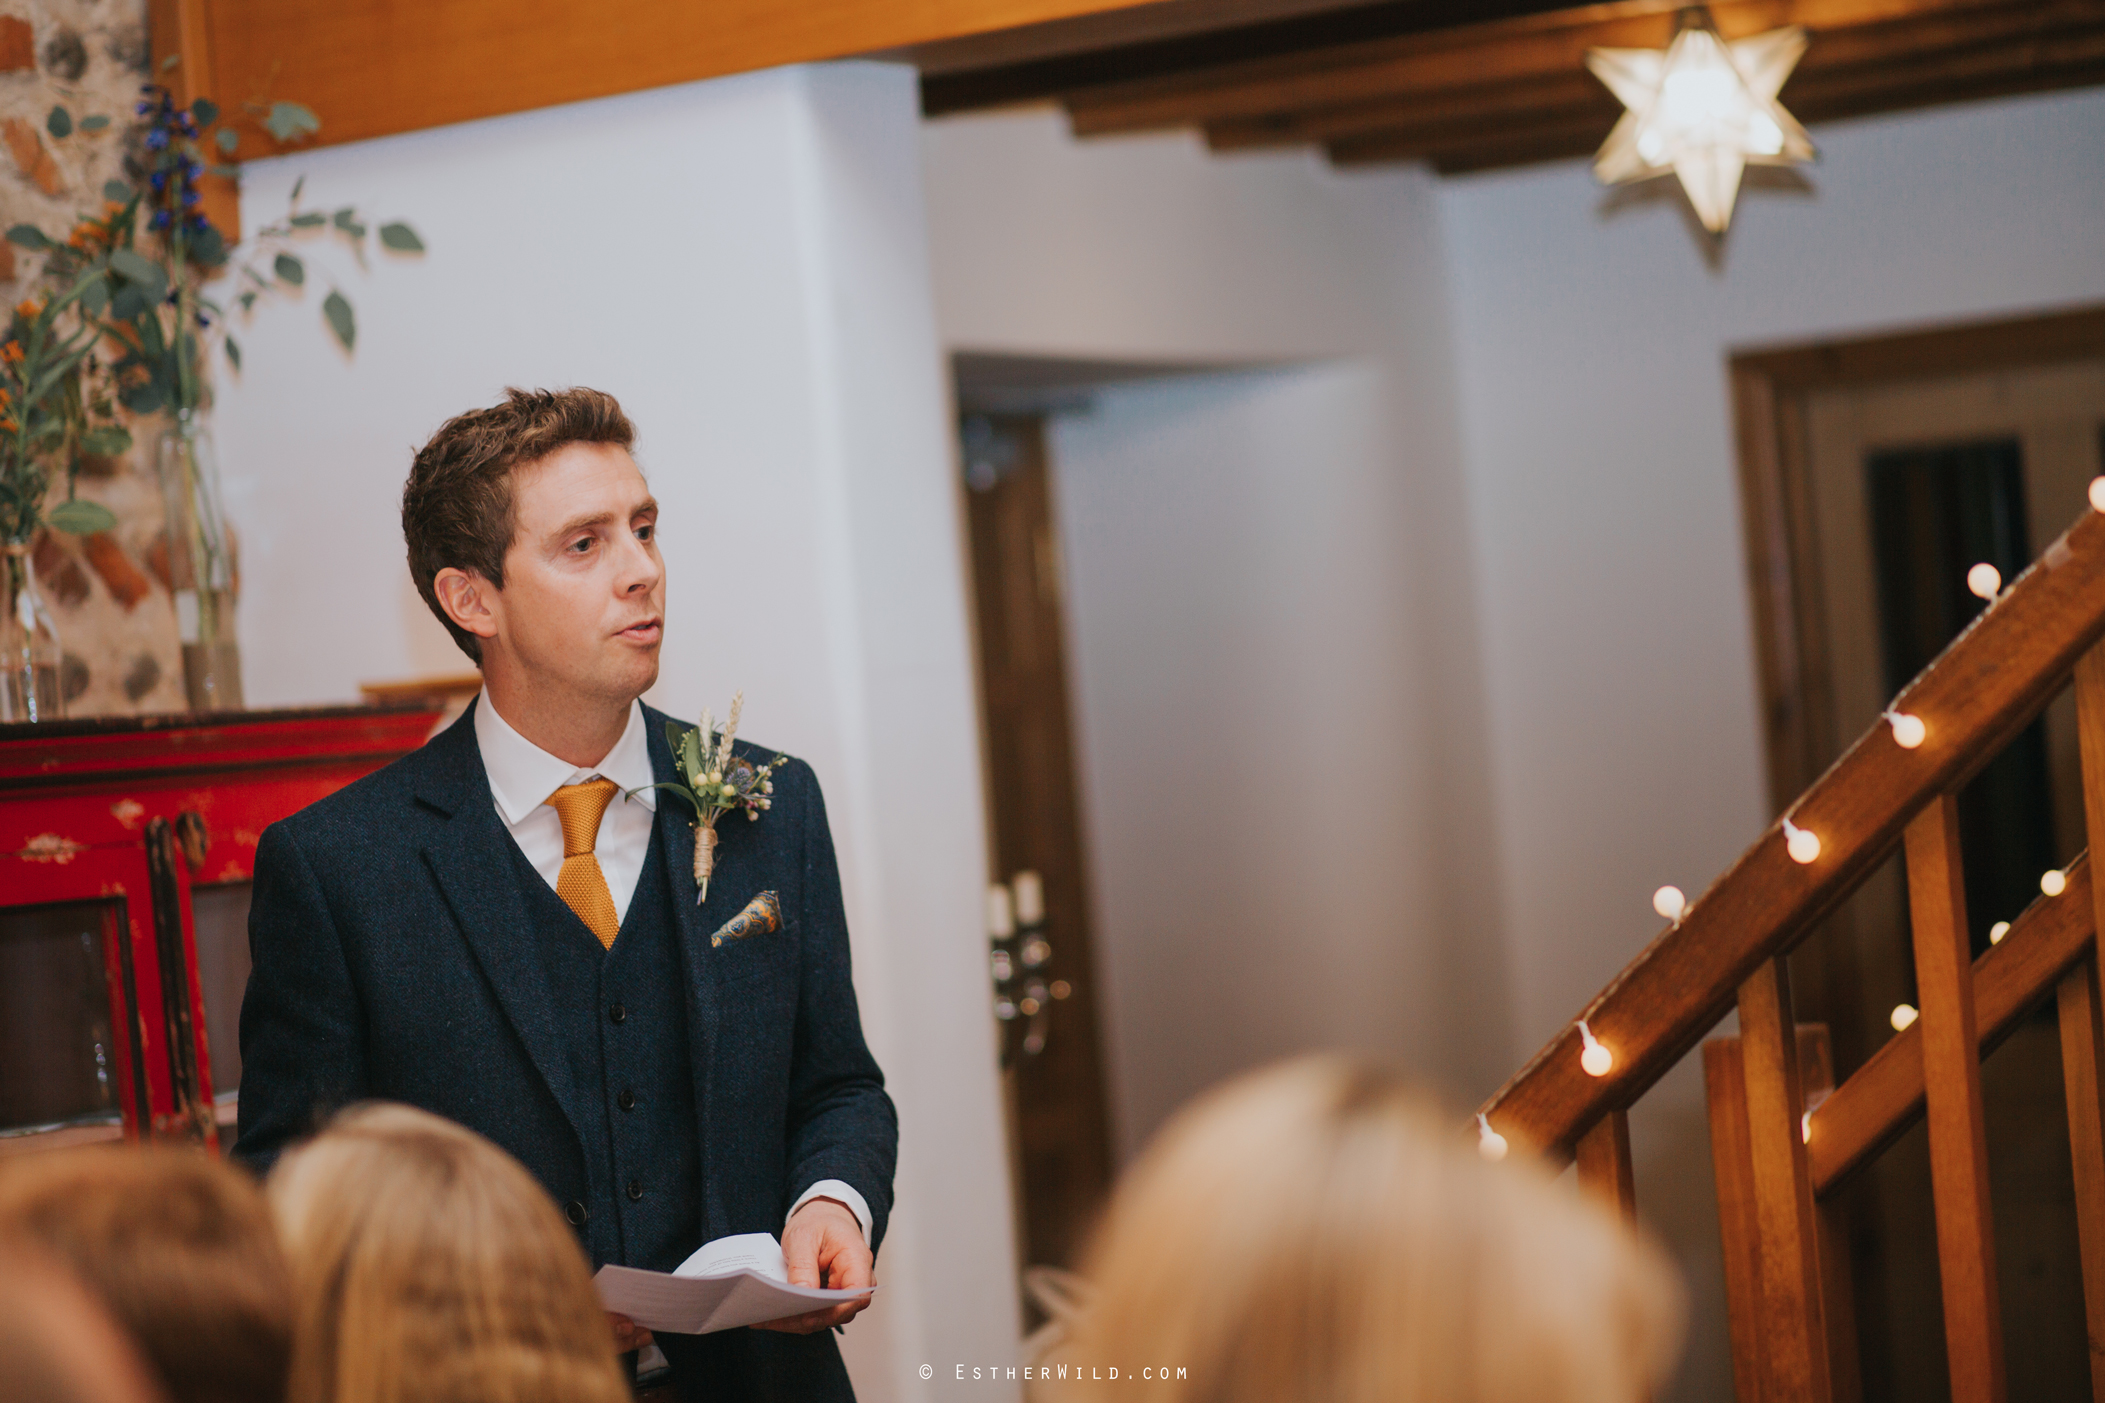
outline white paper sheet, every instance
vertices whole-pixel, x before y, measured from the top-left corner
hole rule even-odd
[[[705,1244],[670,1274],[608,1264],[593,1278],[605,1308],[651,1330],[682,1334],[703,1334],[785,1318],[868,1295],[874,1288],[838,1290],[789,1285],[780,1244],[770,1233],[732,1235]]]

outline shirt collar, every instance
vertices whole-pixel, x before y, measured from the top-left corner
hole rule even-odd
[[[648,748],[641,700],[632,702],[629,719],[620,739],[596,767],[579,768],[543,750],[514,729],[497,711],[485,686],[479,697],[474,716],[475,735],[497,808],[508,825],[515,826],[560,787],[601,775],[621,786],[625,796],[655,812],[654,772]]]

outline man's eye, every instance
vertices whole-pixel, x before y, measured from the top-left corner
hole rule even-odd
[[[654,523],[644,523],[637,528],[635,533],[638,539],[646,542],[652,539],[654,532]]]
[[[593,538],[588,536],[581,538],[574,542],[570,548],[573,552],[582,553],[590,549],[593,543]]]

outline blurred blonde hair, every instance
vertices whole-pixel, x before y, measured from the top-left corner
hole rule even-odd
[[[1122,1181],[1084,1261],[1090,1296],[1069,1337],[1044,1363],[1130,1374],[1167,1367],[1170,1382],[1142,1382],[1148,1399],[1200,1403],[1639,1403],[1663,1378],[1677,1350],[1682,1314],[1681,1288],[1661,1253],[1531,1162],[1486,1163],[1429,1100],[1383,1069],[1340,1057],[1303,1057],[1241,1078],[1203,1097],[1176,1116]],[[1103,1386],[1052,1383],[1041,1395],[1077,1401]]]
[[[295,1324],[289,1400],[300,1403],[626,1403],[630,1393],[617,1364],[612,1334],[578,1244],[541,1186],[504,1151],[463,1127],[406,1106],[370,1103],[339,1114],[319,1136],[285,1156],[267,1184],[295,1281]]]
[[[64,1262],[135,1339],[151,1368],[176,1403],[279,1403],[284,1397],[292,1330],[288,1271],[264,1197],[250,1174],[198,1150],[125,1144],[86,1147],[20,1156],[0,1163],[0,1242],[30,1243]]]

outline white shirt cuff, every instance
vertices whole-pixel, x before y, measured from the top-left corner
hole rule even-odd
[[[830,1179],[816,1182],[804,1191],[792,1206],[788,1217],[792,1217],[805,1203],[815,1198],[833,1199],[846,1205],[857,1219],[866,1243],[870,1241],[873,1229],[873,1218],[865,1199],[858,1191],[843,1181]]]

